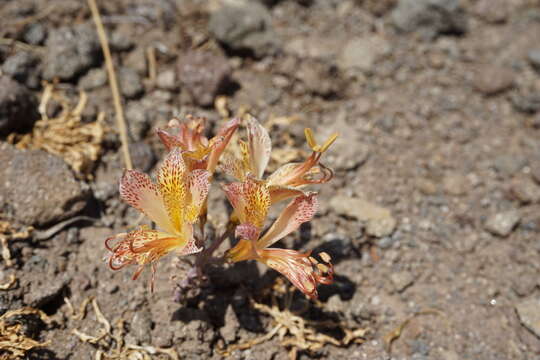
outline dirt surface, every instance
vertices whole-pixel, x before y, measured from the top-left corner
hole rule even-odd
[[[252,262],[210,269],[207,284],[180,303],[174,302],[174,284],[185,276],[185,266],[172,256],[160,261],[154,293],[148,290],[149,271],[133,282],[131,268],[112,272],[105,263],[104,239],[138,224],[138,213],[119,200],[117,186],[123,165],[103,58],[87,2],[75,0],[9,0],[0,2],[0,131],[2,135],[0,183],[3,259],[0,263],[0,315],[0,350],[12,330],[43,345],[25,352],[28,359],[78,359],[141,358],[222,359],[312,359],[536,359],[540,354],[540,4],[534,0],[407,1],[383,0],[244,1],[150,0],[99,1],[121,87],[135,167],[148,172],[166,152],[153,132],[174,116],[208,116],[212,133],[223,121],[226,110],[213,104],[224,100],[231,115],[247,109],[269,128],[277,152],[269,167],[274,168],[286,158],[299,161],[308,152],[302,129],[310,126],[320,140],[337,131],[341,136],[322,161],[336,171],[333,181],[319,188],[321,208],[310,225],[282,242],[289,248],[325,250],[334,258],[336,277],[333,286],[321,286],[319,302],[309,302],[273,271]],[[280,313],[285,319],[302,318],[312,335],[312,349],[304,351],[284,325],[275,330]],[[209,203],[210,230],[220,232],[228,210],[216,185]],[[71,132],[56,138],[48,137],[43,117],[69,119]],[[38,107],[47,85],[55,82],[55,94],[39,116]],[[14,315],[6,312],[25,307],[43,310],[48,318],[35,313]],[[87,104],[77,112],[81,89],[87,96]],[[32,144],[43,150],[19,151],[4,142],[32,149]],[[34,129],[43,129],[41,137],[23,137]],[[0,352],[0,358],[14,358],[14,352]]]

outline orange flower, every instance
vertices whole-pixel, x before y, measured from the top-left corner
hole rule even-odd
[[[117,270],[127,265],[139,265],[134,274],[133,279],[137,278],[147,264],[151,264],[152,270],[151,288],[153,286],[157,260],[173,251],[180,255],[192,254],[203,250],[197,247],[193,234],[193,226],[203,208],[209,189],[209,171],[200,169],[188,171],[183,155],[183,151],[179,148],[173,148],[158,169],[157,184],[152,183],[148,175],[135,170],[129,170],[125,171],[120,182],[120,195],[125,202],[137,209],[154,221],[160,230],[153,230],[145,226],[131,232],[119,234],[106,240],[105,245],[111,253],[108,260],[111,268]],[[112,240],[117,240],[116,244],[112,246]]]
[[[321,156],[332,144],[339,134],[332,134],[323,145],[317,145],[312,130],[306,127],[305,132],[307,141],[313,152],[303,163],[290,163],[282,166],[266,178],[265,182],[268,186],[272,204],[282,200],[297,196],[304,193],[301,189],[304,185],[326,183],[334,176],[332,170],[320,163]],[[254,117],[250,116],[247,119],[247,125],[248,143],[240,142],[241,154],[241,159],[226,158],[222,167],[225,172],[243,182],[249,176],[262,179],[271,154],[271,141],[267,131]]]
[[[184,156],[190,169],[207,169],[211,174],[214,172],[220,157],[235,131],[239,125],[239,119],[233,119],[226,123],[220,130],[216,136],[209,140],[204,135],[204,131],[206,120],[205,118],[198,118],[188,115],[186,123],[181,123],[176,119],[171,120],[165,129],[158,129],[157,133],[161,140],[168,150],[178,147],[184,151]]]
[[[311,220],[317,210],[317,199],[315,193],[307,193],[296,197],[283,211],[278,218],[263,236],[259,236],[270,205],[270,191],[264,182],[248,177],[245,182],[226,185],[224,189],[228,198],[232,205],[240,223],[236,228],[235,235],[241,239],[235,247],[227,251],[226,257],[231,262],[235,262],[247,260],[257,260],[276,270],[285,276],[300,290],[311,298],[317,298],[317,284],[330,284],[333,279],[333,268],[330,257],[325,253],[319,254],[324,263],[320,263],[307,253],[301,253],[297,251],[268,247],[299,228],[301,224]]]

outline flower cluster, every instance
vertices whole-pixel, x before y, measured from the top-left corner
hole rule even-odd
[[[310,129],[305,130],[306,139],[313,153],[302,162],[285,164],[269,175],[265,176],[265,171],[270,158],[272,144],[268,132],[256,119],[248,115],[244,120],[247,135],[245,140],[238,140],[236,153],[225,151],[242,122],[238,117],[226,123],[212,139],[205,137],[205,119],[190,117],[184,122],[172,119],[166,128],[156,130],[168,153],[157,169],[156,183],[149,176],[136,170],[126,170],[120,181],[120,195],[123,200],[150,218],[158,229],[143,226],[128,233],[122,233],[107,239],[104,244],[110,252],[107,263],[115,271],[127,265],[136,265],[134,280],[138,277],[146,265],[150,265],[152,272],[151,289],[153,287],[157,261],[162,257],[172,252],[178,255],[196,254],[198,258],[197,265],[202,267],[223,239],[233,234],[238,240],[235,246],[224,253],[224,260],[230,263],[249,260],[257,260],[283,274],[301,291],[312,298],[317,298],[317,284],[330,284],[334,276],[330,256],[324,252],[319,254],[320,261],[306,253],[271,246],[299,228],[301,224],[312,219],[317,210],[317,193],[305,190],[306,185],[329,182],[333,175],[332,171],[320,162],[321,157],[338,136],[334,135],[321,145],[316,142]],[[219,169],[235,180],[221,187],[233,208],[225,234],[205,250],[204,227],[207,214],[207,197],[214,172]],[[272,205],[285,200],[290,202],[270,227],[264,230],[269,210]]]

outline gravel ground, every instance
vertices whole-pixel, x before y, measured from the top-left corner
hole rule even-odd
[[[336,171],[330,184],[319,188],[320,210],[308,227],[284,240],[284,245],[328,251],[335,261],[336,283],[320,289],[320,302],[309,302],[295,292],[288,310],[305,320],[328,320],[340,326],[315,326],[315,332],[338,339],[307,352],[285,341],[291,336],[281,332],[252,346],[238,346],[269,333],[275,327],[273,316],[253,303],[271,305],[269,287],[281,284],[276,273],[249,262],[210,271],[207,284],[180,304],[174,301],[172,274],[181,279],[185,270],[172,256],[160,262],[155,294],[148,291],[148,274],[133,282],[130,271],[111,271],[102,260],[106,253],[104,239],[137,223],[138,214],[119,200],[117,186],[123,165],[103,56],[88,7],[79,0],[6,0],[0,3],[0,219],[11,257],[0,262],[0,283],[8,284],[0,292],[0,314],[26,307],[43,310],[52,321],[41,321],[36,314],[0,318],[0,340],[8,334],[4,324],[20,324],[26,337],[47,344],[26,354],[27,359],[72,359],[119,358],[116,346],[155,358],[170,358],[162,349],[172,349],[183,359],[220,359],[228,347],[229,359],[443,359],[536,359],[540,354],[540,4],[535,0],[137,0],[99,1],[121,87],[135,167],[149,172],[165,152],[152,130],[164,126],[172,116],[206,115],[214,132],[224,114],[215,99],[225,99],[231,114],[246,109],[270,128],[275,148],[295,147],[307,151],[302,129],[310,126],[321,139],[337,131],[341,136],[326,155],[325,163]],[[42,117],[61,118],[66,100],[75,106],[83,89],[88,98],[82,112],[70,114],[85,131],[70,136],[77,156],[42,145],[63,131],[42,134],[40,150],[21,150],[44,125]],[[211,224],[222,223],[227,209],[218,191],[210,200]],[[63,96],[51,98],[41,116],[38,107],[51,82]],[[83,341],[76,331],[93,336],[101,331],[106,318],[114,330],[100,339]],[[359,330],[357,340],[338,347],[346,329]],[[101,313],[89,303],[84,317],[78,307],[91,297],[96,300]],[[275,168],[286,150],[269,164]]]

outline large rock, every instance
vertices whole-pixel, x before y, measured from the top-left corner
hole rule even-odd
[[[98,63],[101,56],[99,42],[95,30],[89,25],[84,24],[71,27],[62,27],[50,32],[46,42],[47,51],[44,60],[44,70],[43,75],[45,79],[50,80],[57,77],[61,80],[71,80]]]
[[[222,54],[204,51],[192,51],[183,56],[179,66],[179,77],[182,84],[189,93],[196,104],[203,106],[211,106],[216,96],[227,82],[231,73],[231,69],[226,59]]]
[[[257,57],[275,53],[279,47],[280,43],[277,39],[276,35],[271,25],[271,17],[268,9],[258,2],[241,2],[236,5],[225,5],[212,13],[209,23],[209,29],[213,36],[229,48],[235,51],[242,51],[249,50]]]
[[[453,33],[459,34],[464,33],[467,29],[467,18],[459,0],[400,0],[396,8],[392,11],[391,16],[393,22],[397,29],[404,32],[411,32],[416,31],[428,38],[432,38],[440,34]]]
[[[29,127],[34,123],[38,116],[37,111],[37,101],[33,94],[25,87],[7,76],[0,76],[0,134],[4,135],[13,131],[22,130]]]
[[[89,193],[86,187],[74,178],[73,174],[62,159],[40,150],[19,150],[6,143],[1,143],[0,148],[0,162],[2,166],[0,170],[0,209],[8,218],[25,224],[41,226],[68,218],[80,211],[86,204]]]

